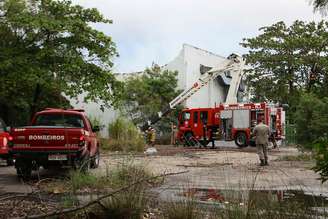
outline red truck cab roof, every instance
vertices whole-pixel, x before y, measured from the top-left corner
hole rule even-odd
[[[50,111],[53,112],[73,112],[71,111],[76,112],[83,112],[84,114],[85,110],[83,109],[69,109],[53,108],[46,108],[42,111],[40,112],[46,112],[44,111],[48,112]]]
[[[88,126],[87,122],[84,120],[87,120],[87,118],[86,114],[85,114],[83,109],[69,109],[51,108],[47,108],[43,110],[36,113],[35,114],[32,119],[30,124],[33,125],[34,125],[38,116],[48,114],[54,114],[69,115],[73,115],[80,116],[83,121],[84,125],[82,126]],[[91,127],[86,127],[89,128]]]

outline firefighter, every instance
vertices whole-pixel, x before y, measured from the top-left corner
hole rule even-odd
[[[263,123],[263,118],[260,118],[257,125],[255,127],[253,131],[253,135],[255,136],[255,140],[258,154],[260,159],[260,166],[263,166],[268,165],[268,146],[269,142],[270,130],[268,126]]]
[[[147,135],[148,139],[148,143],[150,147],[154,147],[155,145],[156,136],[155,129],[151,127],[149,127],[148,130],[147,134],[148,136]]]
[[[176,140],[177,130],[177,126],[175,125],[173,124],[175,123],[171,123],[171,145],[176,145]]]

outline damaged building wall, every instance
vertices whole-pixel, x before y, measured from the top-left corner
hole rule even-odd
[[[190,45],[184,44],[178,56],[161,68],[173,71],[178,71],[178,88],[183,90],[191,87],[198,79],[201,75],[201,68],[204,69],[218,66],[226,59],[224,57]],[[208,107],[213,107],[225,101],[225,99],[229,85],[229,78],[220,78],[212,81],[187,100],[184,104],[184,106],[189,108]],[[104,137],[108,136],[107,130],[108,124],[120,115],[120,113],[112,109],[106,109],[103,111],[100,110],[99,104],[95,103],[83,103],[83,94],[77,100],[71,100],[72,105],[77,108],[83,108],[90,117],[100,118],[105,127],[101,132]],[[116,76],[120,81],[132,75],[141,75],[143,72],[134,72],[130,73],[117,73]]]

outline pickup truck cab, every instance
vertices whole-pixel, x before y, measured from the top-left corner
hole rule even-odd
[[[9,166],[13,165],[13,161],[12,157],[9,152],[9,149],[8,144],[12,137],[9,134],[6,129],[7,129],[6,126],[5,122],[0,118],[0,159],[6,160],[8,166]]]
[[[90,168],[97,168],[99,164],[100,153],[99,150],[99,142],[97,138],[96,132],[99,131],[99,127],[93,127],[83,110],[72,109],[68,110],[60,109],[49,109],[36,113],[33,118],[30,126],[13,128],[10,133],[12,137],[11,148],[11,152],[16,160],[15,165],[17,172],[17,176],[25,178],[30,178],[32,170],[37,170],[41,165],[46,169],[52,167],[60,167],[67,166],[79,169],[85,171]]]

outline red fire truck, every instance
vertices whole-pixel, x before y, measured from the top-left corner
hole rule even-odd
[[[214,141],[217,140],[233,141],[240,147],[247,147],[251,142],[251,133],[253,128],[261,117],[270,128],[276,140],[284,139],[285,112],[282,107],[266,103],[245,103],[243,104],[221,104],[214,108],[206,108],[186,109],[181,112],[179,116],[179,130],[177,136],[179,140],[188,146],[198,145],[207,146],[211,141],[214,148]]]
[[[262,103],[255,103],[239,104],[237,100],[238,91],[244,72],[244,68],[245,62],[242,57],[236,54],[231,54],[227,59],[218,66],[201,75],[199,79],[191,86],[181,93],[168,104],[164,109],[153,116],[142,126],[142,130],[146,130],[150,126],[155,124],[164,116],[171,112],[177,105],[181,104],[197,92],[203,87],[208,85],[210,81],[229,72],[231,79],[228,91],[225,99],[225,103],[213,108],[200,108],[186,109],[181,112],[179,116],[179,130],[176,137],[183,143],[188,146],[197,145],[207,146],[210,141],[214,148],[214,141],[217,140],[235,141],[239,147],[244,147],[252,143],[251,134],[252,128],[256,125],[257,121],[260,117],[265,118],[265,123],[269,125],[276,140],[284,138],[284,131],[285,113],[282,107],[279,107],[272,104]]]

